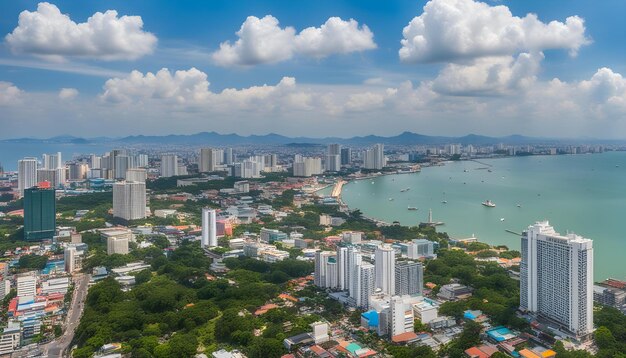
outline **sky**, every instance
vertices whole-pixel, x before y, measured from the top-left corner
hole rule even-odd
[[[548,137],[626,139],[626,39],[625,1],[480,1],[468,0],[394,1],[353,0],[247,1],[214,0],[210,1],[112,1],[96,0],[42,2],[22,0],[0,2],[0,139],[68,135],[84,137],[183,134],[211,131],[244,135],[274,133],[293,136],[395,135],[405,131],[434,135],[463,135],[471,133],[496,136],[515,134]]]

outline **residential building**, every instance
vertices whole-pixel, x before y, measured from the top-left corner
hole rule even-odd
[[[564,236],[557,233],[547,220],[530,226],[523,233],[521,241],[521,251],[522,259],[520,267],[520,309],[560,325],[578,338],[585,338],[593,332],[593,253],[592,240],[570,233]]]
[[[348,286],[349,282],[348,273],[350,269],[348,265],[349,264],[348,255],[348,247],[337,247],[336,253],[337,269],[337,289],[344,291],[348,290]]]
[[[201,148],[200,152],[199,167],[199,172],[211,172],[215,171],[217,166],[218,158],[217,159],[218,153],[216,149],[210,148]],[[231,159],[232,157],[232,148],[231,150]],[[232,163],[232,158],[231,161]],[[227,162],[228,165],[228,161]]]
[[[113,217],[120,218],[126,220],[131,220],[142,219],[146,217],[146,185],[144,182],[124,181],[119,181],[113,184]]]
[[[350,148],[341,148],[341,164],[342,166],[349,165],[352,163],[352,149]]]
[[[204,207],[202,210],[202,232],[201,247],[218,247],[217,233],[217,229],[216,210]]]
[[[178,156],[171,154],[161,156],[161,162],[160,173],[161,177],[170,177],[179,175],[178,170]]]
[[[357,266],[355,282],[356,282],[356,286],[354,298],[357,306],[364,309],[368,309],[370,296],[375,292],[376,273],[375,266],[371,264],[367,263],[362,263]]]
[[[108,237],[107,242],[107,254],[109,255],[116,254],[120,254],[124,255],[129,253],[129,240],[124,237]]]
[[[411,259],[418,259],[426,257],[434,257],[434,242],[426,239],[415,239],[410,242],[407,246],[407,257]]]
[[[395,295],[421,295],[423,287],[423,268],[421,263],[409,261],[396,262],[395,269]]]
[[[293,169],[293,176],[298,177],[310,177],[310,176],[322,174],[322,166],[320,158],[304,157],[300,155],[296,155],[294,158]]]
[[[18,276],[16,282],[17,293],[17,297],[28,297],[36,295],[36,290],[37,278],[35,272],[29,272]]]
[[[372,148],[368,149],[363,152],[363,169],[379,170],[386,166],[386,159],[384,155],[384,144],[375,144]]]
[[[414,322],[413,309],[409,306],[405,304],[402,296],[391,296],[390,305],[390,310],[389,331],[390,337],[394,337],[407,332],[413,332],[414,326]]]
[[[126,179],[127,181],[140,182],[144,182],[145,184],[147,177],[147,173],[145,168],[131,168],[126,171]]]
[[[24,190],[32,187],[36,185],[37,181],[37,159],[32,157],[28,157],[18,161],[18,188],[21,198],[24,194]]]
[[[390,246],[386,245],[378,246],[375,252],[376,284],[376,288],[381,290],[384,294],[395,295],[395,250]]]

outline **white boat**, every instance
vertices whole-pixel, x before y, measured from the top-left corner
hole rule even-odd
[[[520,208],[521,208],[521,204],[517,204],[517,207]]]
[[[417,207],[409,206],[406,208],[411,211],[414,211],[419,209]]]
[[[443,204],[447,204],[447,200],[443,200],[442,203]]]
[[[496,206],[491,200],[487,200],[484,202],[482,202],[482,205],[488,207],[496,207]]]
[[[392,198],[387,199],[390,201],[391,201],[395,200]]]
[[[500,220],[501,222],[505,220],[504,218],[500,218]]]

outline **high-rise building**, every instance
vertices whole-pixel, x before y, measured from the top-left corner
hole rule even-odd
[[[69,166],[69,179],[72,180],[79,180],[86,179],[89,168],[87,164],[83,163],[71,163]]]
[[[224,156],[223,163],[227,165],[231,165],[234,163],[233,150],[232,148],[225,148],[224,151]]]
[[[3,278],[4,279],[0,279],[0,300],[10,293],[11,287],[11,281],[7,279]]]
[[[135,163],[135,167],[140,168],[144,168],[148,167],[149,163],[149,159],[147,154],[140,154],[136,155]]]
[[[407,257],[411,259],[417,259],[425,257],[430,257],[434,256],[434,242],[426,239],[415,239],[407,245]]]
[[[294,159],[293,168],[293,175],[299,177],[310,177],[310,176],[322,174],[321,158],[304,157],[300,155],[296,155]]]
[[[202,208],[202,230],[201,247],[218,247],[216,220],[216,209]]]
[[[17,297],[34,296],[36,295],[36,286],[37,280],[36,276],[34,272],[28,272],[17,277],[16,287],[17,289]]]
[[[131,220],[142,219],[146,217],[146,187],[145,183],[128,181],[119,181],[113,184],[113,217],[120,218],[126,220]]]
[[[127,237],[117,237],[111,236],[107,238],[107,255],[120,254],[124,255],[129,253],[129,241]]]
[[[347,279],[349,292],[351,297],[356,300],[358,288],[358,273],[359,267],[362,263],[362,257],[360,253],[356,247],[350,246],[348,249],[347,259],[348,261],[347,265],[348,267],[347,275],[346,273]]]
[[[342,166],[346,165],[350,165],[352,161],[352,149],[350,148],[342,148],[341,151],[341,164]]]
[[[234,163],[232,175],[236,177],[243,178],[258,178],[262,176],[260,174],[264,167],[264,161],[257,161],[256,158],[251,158],[238,163]]]
[[[50,187],[49,183],[40,183],[39,186],[29,188],[24,191],[24,239],[27,241],[34,241],[49,240],[54,237],[56,229],[56,206],[55,189]]]
[[[20,193],[20,197],[24,195],[24,190],[28,188],[33,187],[37,182],[37,159],[32,157],[28,157],[18,161],[18,189]]]
[[[42,182],[48,182],[51,187],[55,188],[57,187],[59,183],[57,181],[57,170],[55,169],[48,169],[40,168],[42,169],[37,169],[37,182],[41,183]]]
[[[376,283],[376,288],[381,290],[384,294],[395,295],[395,250],[390,246],[384,245],[378,247],[375,252]]]
[[[420,262],[404,261],[396,262],[395,269],[395,294],[400,296],[405,295],[421,295],[423,286],[423,268]]]
[[[336,172],[341,170],[341,160],[340,155],[334,154],[330,155],[326,155],[325,160],[325,170],[327,171]]]
[[[62,154],[61,152],[57,152],[56,154],[43,154],[43,168],[46,169],[57,169],[63,167]]]
[[[384,153],[384,144],[375,144],[373,147],[363,152],[363,169],[370,169],[379,170],[386,166],[386,159]]]
[[[348,290],[348,284],[349,280],[348,275],[349,270],[348,261],[348,247],[337,247],[336,257],[337,265],[337,289],[344,291],[344,290]]]
[[[147,174],[146,169],[142,168],[132,168],[127,170],[126,175],[126,180],[129,181],[139,182],[143,182],[145,183],[147,178]]]
[[[77,251],[75,247],[71,246],[64,248],[64,259],[65,271],[70,274],[76,270],[76,264],[75,266],[76,261]]]
[[[375,289],[376,273],[375,266],[371,264],[367,263],[363,263],[359,265],[358,264],[357,268],[355,297],[354,297],[356,305],[364,309],[369,309],[369,300],[371,295],[374,294]]]
[[[521,240],[521,252],[522,258],[520,268],[520,310],[536,314],[540,317],[556,323],[566,329],[577,337],[582,338],[588,337],[593,331],[593,253],[592,240],[573,234],[561,235],[555,231],[548,221],[542,221],[530,226],[523,233]]]
[[[413,332],[414,328],[414,319],[412,307],[405,304],[403,298],[399,296],[392,296],[390,302],[390,311],[389,330],[390,338],[408,332]]]
[[[335,288],[336,284],[337,277],[336,262],[336,257],[334,252],[326,251],[317,251],[315,255],[315,267],[314,282],[316,286],[323,288]],[[334,282],[335,286],[331,286]],[[329,272],[330,269],[333,272]]]
[[[160,171],[161,177],[170,177],[179,175],[178,172],[178,156],[176,155],[169,154],[161,156],[161,166]]]
[[[211,148],[201,148],[200,152],[199,167],[199,172],[211,172],[215,171],[218,163],[218,150]]]

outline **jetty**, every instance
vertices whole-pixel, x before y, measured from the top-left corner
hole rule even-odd
[[[429,209],[428,220],[427,222],[421,222],[420,225],[423,226],[431,226],[431,227],[444,225],[444,222],[437,221],[433,221],[432,214],[432,209]]]
[[[335,185],[331,193],[331,197],[334,198],[339,198],[341,195],[342,189],[344,184],[347,183],[347,182],[343,180],[339,180]]]

